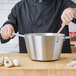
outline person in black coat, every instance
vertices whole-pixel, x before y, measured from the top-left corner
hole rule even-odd
[[[8,17],[8,19],[4,24],[1,29],[1,42],[4,43],[8,41],[13,37],[15,36],[11,34],[14,32],[16,32],[14,33],[18,32],[23,35],[29,33],[55,33],[59,30],[61,26],[66,25],[67,25],[72,21],[76,23],[76,4],[70,0],[23,0],[19,2],[13,7],[13,10],[12,8],[11,12]],[[26,45],[24,39],[24,38],[19,37],[19,43],[20,49],[20,53],[27,53]],[[63,45],[62,52],[63,53],[71,53],[70,42],[70,40],[68,39],[66,40],[65,41]],[[67,37],[69,34],[68,26],[64,26],[66,27],[63,29],[61,33],[65,34]]]

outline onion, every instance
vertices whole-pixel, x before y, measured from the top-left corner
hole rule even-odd
[[[76,61],[72,61],[68,64],[66,65],[69,67],[76,67]]]

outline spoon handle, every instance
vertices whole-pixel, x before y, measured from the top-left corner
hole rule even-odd
[[[60,33],[65,26],[64,24],[59,30],[57,33],[57,35]]]

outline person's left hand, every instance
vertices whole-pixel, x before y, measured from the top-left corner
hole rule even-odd
[[[76,18],[76,8],[68,8],[64,10],[61,17],[62,21],[62,27],[63,25],[67,25],[74,19],[72,18]]]

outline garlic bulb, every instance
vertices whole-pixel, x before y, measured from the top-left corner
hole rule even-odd
[[[13,62],[11,58],[7,57],[4,57],[4,66],[7,67],[12,67],[13,66]]]
[[[19,66],[20,64],[19,59],[14,59],[13,62],[14,66]]]
[[[0,65],[1,67],[4,63],[4,58],[2,56],[0,59]]]
[[[9,68],[13,66],[14,66],[16,67],[20,65],[19,59],[15,59],[13,60],[12,58],[8,57],[1,57],[0,60],[0,66],[4,65],[5,67]]]

